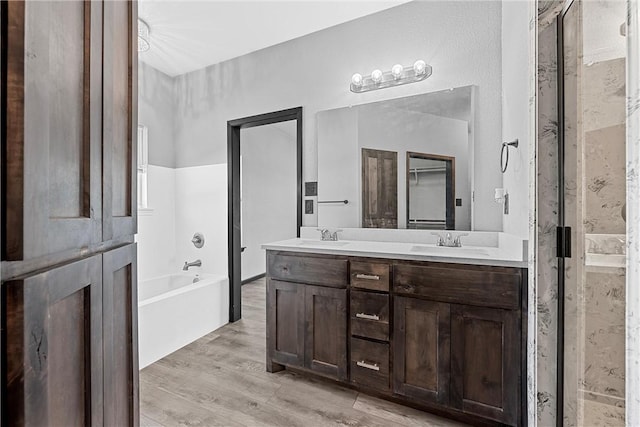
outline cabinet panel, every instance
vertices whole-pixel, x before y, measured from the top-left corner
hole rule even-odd
[[[388,292],[390,285],[390,280],[389,265],[376,263],[351,261],[350,264],[350,283],[353,288],[360,288]]]
[[[7,403],[4,415],[10,425],[102,425],[103,417],[102,291],[101,264],[100,255],[83,260],[20,280],[6,282],[3,286],[4,337],[7,345],[6,374],[6,395]]]
[[[425,265],[405,264],[399,264],[394,267],[394,292],[401,294],[407,294],[424,297],[433,300],[450,303],[469,304],[501,308],[518,309],[520,304],[520,289],[522,285],[521,271],[517,269],[500,267],[465,266],[437,263],[430,263]]]
[[[139,419],[138,396],[137,293],[136,245],[132,244],[103,253],[104,323],[104,363],[105,385],[104,389],[105,425],[138,425]]]
[[[103,239],[108,240],[136,233],[137,196],[136,192],[137,184],[136,176],[137,164],[137,47],[134,28],[137,28],[137,6],[135,2],[126,1],[109,1],[104,4],[104,92],[103,154],[104,158],[103,179],[104,202],[103,209],[104,222],[103,227]]]
[[[304,295],[305,285],[291,283],[268,279],[267,284],[267,329],[268,359],[280,363],[295,366],[304,366]]]
[[[520,355],[520,343],[517,338],[518,324],[516,313],[511,311],[464,306],[452,306],[452,337],[451,344],[452,376],[452,405],[465,412],[479,415],[512,425],[516,423],[518,413],[520,372],[518,362]]]
[[[384,341],[388,341],[389,337],[389,295],[352,290],[350,295],[351,327],[351,335],[376,339]]]
[[[348,263],[346,259],[323,258],[319,257],[288,255],[267,253],[267,268],[270,277],[281,280],[342,288],[346,288],[348,277]]]
[[[89,246],[101,241],[101,209],[102,59],[102,2],[76,1],[61,2],[9,2],[5,9],[9,25],[6,44],[7,72],[3,79],[7,89],[6,109],[4,115],[6,143],[2,161],[4,183],[2,260],[17,261],[42,257],[57,252]]]
[[[319,373],[339,379],[347,380],[347,290],[313,286],[305,286],[305,311],[306,323],[305,346],[305,366]]]
[[[450,305],[447,304],[402,297],[395,297],[394,328],[394,392],[406,396],[442,404],[447,404],[449,400],[450,356]]]
[[[351,356],[351,379],[353,383],[361,385],[367,386],[386,391],[390,388],[389,343],[381,343],[355,338],[351,338],[351,348],[350,352]]]

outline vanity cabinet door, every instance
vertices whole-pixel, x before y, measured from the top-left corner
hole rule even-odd
[[[394,392],[401,395],[421,400],[445,405],[449,403],[450,369],[450,304],[397,296],[395,300],[394,309]]]
[[[520,372],[519,371],[520,344],[518,338],[518,319],[516,311],[483,308],[459,305],[453,305],[451,309],[451,361],[452,365],[451,380],[451,405],[466,413],[478,415],[515,426],[518,413]]]
[[[267,283],[267,357],[268,361],[267,366],[271,366],[271,361],[285,365],[296,366],[303,366],[304,362],[304,294],[306,285],[279,281],[268,278]]]
[[[305,286],[305,314],[306,320],[305,349],[305,366],[310,369],[326,376],[342,380],[347,380],[347,289],[338,289],[314,286]]]

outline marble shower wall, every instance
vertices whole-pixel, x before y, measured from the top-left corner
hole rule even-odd
[[[626,128],[627,154],[626,158],[627,184],[627,209],[626,213],[627,251],[626,304],[626,421],[628,425],[640,425],[640,174],[640,15],[640,7],[637,1],[628,1],[627,30],[627,115]]]
[[[557,36],[554,18],[561,9],[561,2],[545,2],[539,4],[537,28],[537,145],[535,149],[537,160],[533,166],[536,172],[534,237],[535,245],[535,260],[530,265],[530,286],[535,282],[535,289],[529,291],[529,319],[535,319],[533,328],[535,339],[535,347],[529,349],[529,361],[533,366],[529,370],[529,420],[532,425],[551,426],[556,424],[557,333],[557,287],[556,228],[558,224],[558,163],[557,58],[556,44]]]
[[[611,245],[599,244],[598,239],[589,239],[589,232],[603,235],[624,236],[626,228],[622,210],[626,203],[625,166],[626,151],[625,130],[625,58],[617,58],[583,66],[582,98],[583,102],[584,159],[583,182],[584,188],[583,225],[589,244],[587,250],[591,252],[621,252]],[[583,421],[590,424],[609,425],[624,425],[625,339],[625,268],[595,267],[587,265],[583,276],[581,313],[584,319],[578,338],[583,344],[583,372],[580,372],[579,386],[584,403]]]

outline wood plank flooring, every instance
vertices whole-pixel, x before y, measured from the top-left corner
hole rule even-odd
[[[145,427],[158,426],[341,426],[404,427],[426,426],[445,427],[462,426],[462,424],[366,395],[321,379],[311,378],[287,371],[271,374],[265,371],[265,279],[260,279],[243,286],[242,301],[243,319],[235,323],[226,325],[140,371],[140,401],[141,425]]]

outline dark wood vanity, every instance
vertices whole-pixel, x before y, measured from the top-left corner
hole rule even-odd
[[[269,250],[267,254],[267,370],[274,373],[287,367],[328,377],[364,392],[474,424],[526,425],[526,268],[517,268],[327,255]]]

